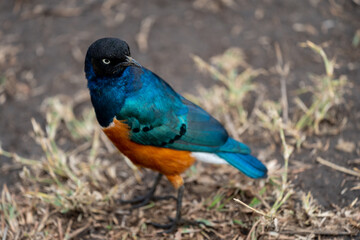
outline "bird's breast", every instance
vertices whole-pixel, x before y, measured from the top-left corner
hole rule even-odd
[[[120,121],[114,118],[112,123],[107,127],[102,129],[103,131],[116,147],[136,165],[142,167],[148,168],[159,172],[167,176],[174,186],[177,187],[183,183],[176,182],[178,178],[175,177],[178,176],[188,168],[195,162],[195,158],[190,151],[185,151],[140,144],[133,142],[130,138],[130,128],[124,121]],[[170,180],[172,176],[176,179],[173,181]]]

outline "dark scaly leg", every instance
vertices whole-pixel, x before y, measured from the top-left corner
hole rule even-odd
[[[133,199],[129,200],[120,200],[120,203],[123,204],[132,204],[134,205],[130,208],[134,209],[147,205],[151,200],[158,201],[156,200],[160,200],[177,199],[173,196],[168,196],[158,197],[154,196],[157,186],[160,182],[163,175],[160,173],[159,173],[153,185],[150,189],[145,195],[137,197]]]
[[[182,201],[184,190],[184,186],[182,185],[178,190],[177,202],[176,211],[176,215],[174,219],[171,219],[170,217],[170,223],[166,224],[150,223],[152,225],[157,228],[159,228],[168,229],[163,232],[166,233],[170,233],[174,232],[177,228],[178,225],[180,224],[181,216]]]
[[[207,226],[204,222],[198,221],[186,220],[181,218],[182,198],[183,198],[184,190],[184,186],[181,186],[178,190],[177,202],[176,209],[176,214],[175,218],[169,218],[170,222],[171,223],[166,224],[162,224],[150,222],[149,224],[157,228],[167,229],[161,233],[172,233],[176,231],[178,226],[181,225],[196,225],[194,226],[204,225],[208,227],[212,227],[211,226]]]

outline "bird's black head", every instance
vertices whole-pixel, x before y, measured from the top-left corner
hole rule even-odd
[[[111,77],[121,75],[125,68],[129,66],[134,66],[141,67],[135,60],[131,58],[130,54],[130,50],[128,45],[125,41],[115,38],[102,38],[92,43],[88,49],[85,60],[85,71],[88,75],[92,67],[94,74],[98,77]]]

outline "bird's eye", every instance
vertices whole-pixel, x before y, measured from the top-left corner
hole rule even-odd
[[[105,58],[101,60],[103,61],[102,62],[107,65],[110,64],[110,60]]]

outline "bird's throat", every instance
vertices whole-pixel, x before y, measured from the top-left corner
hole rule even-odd
[[[125,90],[121,87],[104,87],[100,88],[94,87],[89,86],[91,99],[93,106],[95,110],[96,116],[99,123],[102,127],[106,127],[110,125],[114,117],[120,112],[125,101],[126,95]]]

